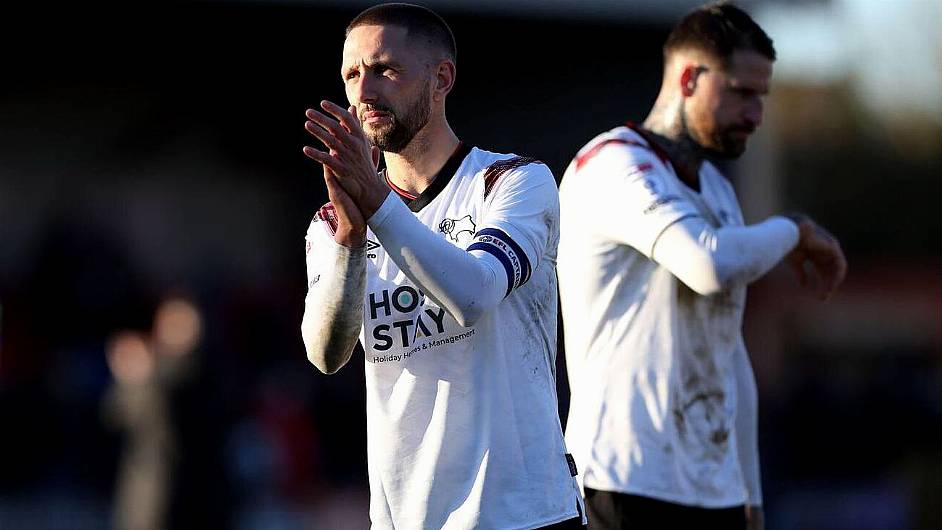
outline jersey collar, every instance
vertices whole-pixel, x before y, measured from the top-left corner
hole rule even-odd
[[[625,125],[643,138],[650,148],[658,157],[663,163],[673,165],[670,157],[666,151],[655,141],[650,137],[649,133],[636,123],[632,121],[628,121]]]
[[[404,202],[412,212],[417,213],[439,195],[451,180],[463,161],[471,151],[472,147],[459,141],[457,148],[438,172],[431,183],[422,193],[417,196],[399,188],[389,180],[388,175],[384,168],[382,175],[387,184]]]
[[[679,166],[675,164],[668,153],[652,138],[650,133],[638,124],[632,121],[628,121],[626,125],[645,140],[650,148],[664,164],[670,166],[678,176],[678,180],[685,186],[698,193],[701,192],[699,181],[697,186],[692,186],[680,177],[677,169]]]

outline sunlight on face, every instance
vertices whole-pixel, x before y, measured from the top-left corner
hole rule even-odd
[[[345,39],[341,71],[348,101],[356,107],[358,116],[369,140],[383,151],[400,153],[429,121],[431,97],[429,54],[420,46],[410,43],[407,30],[398,26],[385,26],[367,25],[355,27]]]
[[[764,99],[768,93],[772,70],[772,61],[757,52],[746,50],[733,52],[725,68],[715,65],[708,68],[699,76],[695,94],[685,102],[686,121],[689,135],[702,147],[716,156],[724,158],[735,158],[744,153],[748,139],[762,123]]]

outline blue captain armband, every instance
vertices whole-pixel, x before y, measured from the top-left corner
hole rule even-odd
[[[503,231],[495,228],[484,228],[475,234],[472,244],[467,247],[467,251],[480,250],[491,254],[501,262],[507,275],[507,290],[505,294],[505,298],[515,289],[526,283],[530,277],[531,269],[530,262],[521,247]]]

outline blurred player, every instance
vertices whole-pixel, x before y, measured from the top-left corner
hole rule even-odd
[[[807,265],[815,274],[822,298],[831,294],[844,277],[847,265],[837,240],[805,216],[775,216],[746,227],[731,185],[707,158],[737,158],[761,121],[775,54],[771,40],[744,12],[729,4],[713,4],[693,11],[674,28],[664,47],[665,68],[660,94],[645,122],[616,128],[589,141],[568,168],[561,185],[561,233],[559,273],[572,403],[565,437],[580,467],[591,528],[669,529],[762,528],[762,503],[756,434],[757,414],[755,380],[740,333],[747,286],[784,259],[797,269],[804,285]]]
[[[185,296],[169,296],[161,302],[154,316],[153,328],[149,334],[127,331],[116,334],[107,347],[107,362],[114,378],[103,403],[104,421],[124,433],[124,444],[116,487],[114,510],[114,527],[119,530],[128,530],[201,528],[225,522],[224,508],[226,488],[212,481],[218,481],[221,464],[216,457],[220,440],[213,415],[213,399],[206,390],[205,371],[199,345],[202,334],[202,317],[197,306]]]
[[[347,109],[322,101],[322,112],[308,109],[306,129],[329,149],[325,152],[305,146],[304,153],[321,164],[331,202],[319,210],[306,233],[308,288],[301,331],[310,361],[326,374],[335,372],[348,362],[358,337],[365,351],[369,472],[371,492],[370,515],[374,528],[485,528],[489,529],[582,528],[581,499],[565,449],[558,417],[555,387],[556,295],[555,265],[558,236],[558,194],[549,168],[533,159],[490,152],[461,143],[445,119],[445,101],[455,82],[455,44],[450,30],[442,19],[425,8],[403,4],[387,4],[367,9],[349,24],[340,71],[351,107]],[[385,152],[386,170],[377,174],[378,149]]]

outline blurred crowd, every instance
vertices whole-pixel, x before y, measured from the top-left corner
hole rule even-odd
[[[152,530],[220,528],[368,528],[363,411],[362,375],[353,369],[335,379],[317,379],[294,332],[301,292],[276,297],[252,289],[202,293],[210,302],[182,289],[151,296],[151,285],[138,279],[120,252],[87,233],[54,229],[30,277],[3,295],[0,361],[0,416],[4,424],[0,451],[0,529],[115,529]]]

